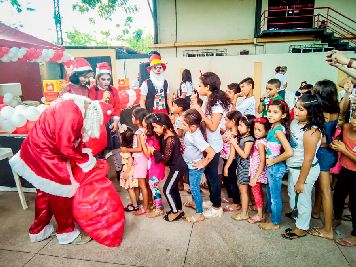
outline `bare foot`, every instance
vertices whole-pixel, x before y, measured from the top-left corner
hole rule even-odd
[[[263,223],[259,224],[259,228],[263,230],[278,230],[280,228],[279,224],[274,224],[271,222],[266,222],[268,223]]]

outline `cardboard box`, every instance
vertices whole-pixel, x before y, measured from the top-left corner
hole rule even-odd
[[[66,83],[66,81],[64,80],[43,80],[43,92],[45,99],[46,104],[50,104],[50,103],[58,98],[60,90],[65,87]]]

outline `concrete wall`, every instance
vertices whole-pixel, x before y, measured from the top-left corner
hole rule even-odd
[[[226,0],[222,1],[210,0],[157,0],[159,36],[159,43],[189,42],[194,41],[207,41],[226,40],[246,38],[253,38],[255,20],[255,0]]]

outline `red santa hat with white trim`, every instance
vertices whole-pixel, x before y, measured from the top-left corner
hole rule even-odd
[[[111,74],[111,68],[107,62],[100,62],[102,63],[98,63],[96,69],[96,75],[103,74]]]
[[[86,59],[82,58],[76,58],[73,64],[73,72],[91,71],[92,71],[92,68],[90,64]]]

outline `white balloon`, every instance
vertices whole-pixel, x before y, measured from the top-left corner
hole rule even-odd
[[[6,119],[1,122],[1,128],[5,131],[3,132],[11,133],[17,128],[12,124],[10,120]]]
[[[41,97],[41,102],[43,103],[47,102],[45,100],[47,99],[45,97]]]
[[[16,107],[19,103],[18,100],[14,99],[9,103],[11,104],[8,104],[12,107]]]
[[[39,112],[41,113],[48,107],[46,105],[42,104],[40,104],[40,105],[36,107]]]
[[[39,116],[40,116],[40,112],[36,109],[36,107],[31,106],[29,107],[28,107],[25,115],[26,119],[30,121],[34,121],[38,120]]]
[[[25,116],[27,111],[27,107],[23,105],[19,105],[15,107],[15,113],[24,115]]]
[[[12,95],[14,94],[9,93],[5,93],[4,95],[4,99],[3,100],[5,104],[9,104],[12,100],[14,96]]]
[[[16,114],[16,112],[11,118],[10,120],[13,125],[17,127],[21,127],[25,125],[27,122],[27,121],[26,117],[20,114]]]
[[[0,112],[2,117],[6,119],[10,119],[14,113],[14,108],[10,106],[6,106],[2,108]]]

